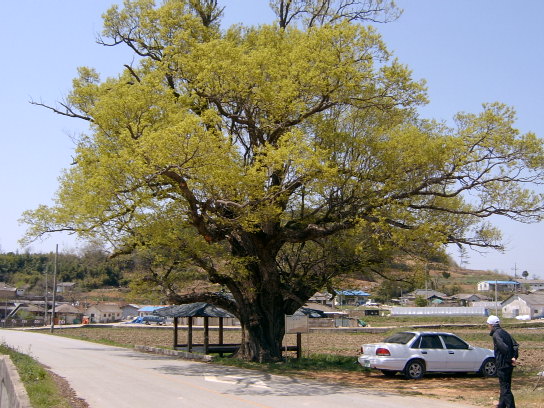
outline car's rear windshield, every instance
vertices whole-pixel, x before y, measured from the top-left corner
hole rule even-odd
[[[405,332],[401,332],[392,335],[386,338],[383,342],[388,343],[406,344],[416,335],[413,333]]]

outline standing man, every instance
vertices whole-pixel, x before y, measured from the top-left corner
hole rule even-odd
[[[499,317],[492,315],[487,319],[487,323],[490,330],[490,334],[493,339],[496,364],[500,387],[500,399],[497,408],[515,408],[514,397],[511,390],[511,383],[513,368],[516,364],[516,360],[518,357],[518,345],[508,332],[501,328]]]

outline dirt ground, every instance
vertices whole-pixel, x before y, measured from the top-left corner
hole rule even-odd
[[[67,402],[71,408],[90,408],[86,401],[78,397],[75,392],[64,378],[59,376],[51,371],[46,367],[56,384],[61,395]]]
[[[330,370],[296,374],[309,378],[341,383],[364,388],[437,398],[467,403],[490,408],[496,403],[498,394],[498,380],[494,378],[483,378],[473,374],[441,375],[443,374],[426,375],[424,379],[417,381],[409,381],[398,375],[392,378],[385,377],[379,372],[366,372],[361,369],[357,371]],[[544,408],[544,378],[541,378],[537,388],[538,372],[544,371],[544,328],[533,329],[509,329],[520,344],[520,365],[514,370],[513,389],[518,408]],[[125,345],[145,345],[171,348],[173,339],[173,328],[163,327],[127,328],[119,326],[108,329],[89,328],[57,330],[58,334],[71,335],[92,340],[106,340]],[[331,354],[352,356],[355,365],[361,344],[381,341],[388,334],[336,332],[320,331],[302,335],[303,356],[314,354]],[[446,329],[464,338],[472,345],[491,348],[492,341],[486,330],[462,329]],[[236,331],[225,331],[224,342],[238,342],[241,334]],[[296,344],[295,335],[287,335],[283,344]],[[202,330],[193,333],[195,343],[202,342]],[[180,330],[179,341],[183,343],[185,334]],[[217,333],[211,332],[211,342],[216,341]]]

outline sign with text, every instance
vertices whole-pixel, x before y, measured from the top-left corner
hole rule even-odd
[[[285,334],[304,333],[309,333],[309,323],[307,315],[298,316],[292,315],[285,315]]]

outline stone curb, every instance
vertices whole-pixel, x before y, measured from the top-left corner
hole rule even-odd
[[[184,351],[168,349],[161,348],[141,345],[137,345],[133,347],[137,351],[158,354],[183,358],[188,359],[204,361],[208,362],[213,360],[213,357],[209,355],[194,353]]]
[[[0,407],[13,408],[32,408],[27,392],[21,380],[18,372],[15,366],[9,356],[5,355],[0,357]]]

